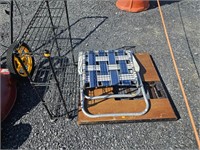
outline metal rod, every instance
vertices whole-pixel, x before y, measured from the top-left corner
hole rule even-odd
[[[56,37],[55,27],[53,23],[52,17],[49,4],[49,0],[45,0],[47,7],[49,15],[50,21],[51,22],[53,31],[54,37],[55,40],[58,53],[59,57],[60,55],[60,51]]]
[[[35,33],[35,30],[32,30],[32,32],[28,34],[31,36],[29,36],[30,40],[32,36],[33,37],[32,40],[33,41],[30,45],[30,47],[34,46],[35,40],[38,36],[39,35],[38,34],[42,35],[42,34],[44,30],[44,28],[41,32],[40,27]],[[40,25],[38,26],[46,25],[48,21],[48,19],[45,20],[45,18],[39,18],[36,23],[36,21],[35,20],[35,24]],[[42,36],[39,36],[40,37],[38,43],[37,41],[37,45],[34,47],[37,47],[42,37]],[[39,13],[44,14],[45,12],[45,10],[43,10]],[[34,32],[35,34],[36,35],[33,34]],[[33,28],[32,26],[31,28]],[[27,39],[26,40],[27,42]]]
[[[65,102],[64,97],[63,97],[59,82],[56,75],[53,65],[51,59],[50,54],[48,50],[45,50],[44,56],[48,59],[50,65],[51,71],[52,69],[53,76],[56,82],[57,87],[59,91],[61,98],[63,102],[64,107],[66,111],[67,118],[69,119],[69,116],[66,103]]]
[[[18,50],[17,52],[16,49],[13,53],[14,57],[15,55],[16,57],[22,66],[23,70],[25,71],[27,75],[29,80],[32,82],[32,79],[23,62],[19,56]],[[53,119],[53,117],[46,104],[44,100],[40,95],[35,86],[31,84],[32,87],[35,91],[37,95],[42,102],[43,105],[47,111],[47,112],[50,117],[50,119]]]
[[[67,4],[67,0],[64,0],[64,2],[66,13],[67,22],[69,33],[69,38],[71,50],[69,51],[71,51],[73,63],[75,64],[74,51],[72,50],[74,50],[72,41],[71,32],[71,28],[69,20],[69,17]]]
[[[13,0],[11,0],[10,3],[10,33],[11,31],[10,36],[11,36],[10,39],[11,45],[13,42]]]

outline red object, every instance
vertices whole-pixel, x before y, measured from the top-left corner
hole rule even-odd
[[[16,81],[12,78],[11,77],[9,72],[8,69],[4,69],[0,68],[0,73],[1,89],[1,121],[3,121],[7,116],[11,110],[16,100],[17,94]]]
[[[130,12],[140,12],[148,9],[149,7],[149,0],[117,0],[116,5],[119,9],[124,10]]]

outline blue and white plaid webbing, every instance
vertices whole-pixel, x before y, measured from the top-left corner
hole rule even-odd
[[[134,67],[132,59],[134,57],[131,51],[117,50],[111,50],[107,51],[101,50],[99,51],[91,51],[85,52],[83,56],[81,57],[84,57],[83,60],[82,64],[84,69],[83,76],[86,85],[91,88],[105,86],[115,86],[113,85],[127,86],[136,83],[137,77]]]

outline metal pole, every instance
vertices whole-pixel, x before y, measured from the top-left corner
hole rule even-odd
[[[11,36],[10,39],[11,45],[13,42],[13,0],[11,0],[10,3],[10,33],[11,31],[10,36]]]
[[[55,71],[51,60],[49,51],[47,50],[46,49],[44,55],[48,60],[50,65],[54,78],[56,82],[57,87],[59,91],[61,98],[62,101],[66,112],[67,117],[69,120],[69,117],[66,104],[63,96],[62,93],[58,79],[57,79]]]
[[[14,50],[13,53],[14,57],[15,55],[16,57],[22,66],[23,69],[26,73],[28,77],[29,81],[33,82],[32,81],[32,79],[23,62],[19,56],[19,55],[18,51]],[[33,87],[31,83],[32,88],[35,90],[35,91],[40,100],[41,100],[43,105],[47,111],[47,112],[50,117],[50,119],[53,119],[53,117],[46,104],[44,100],[40,95],[36,89],[34,85]]]
[[[71,50],[70,51],[72,55],[73,64],[75,64],[74,51],[72,50],[74,50],[72,41],[71,32],[71,28],[69,20],[69,17],[67,4],[67,0],[64,0],[64,2],[66,13],[67,22],[69,33],[69,37]]]

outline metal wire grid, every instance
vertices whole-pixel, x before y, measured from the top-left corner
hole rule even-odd
[[[65,15],[64,17],[65,8],[63,6],[63,1],[46,1],[48,2],[42,1],[38,9],[29,24],[20,41],[21,43],[25,42],[26,43],[31,47],[33,55],[38,55],[42,54],[41,49],[45,48],[43,47],[48,44],[53,40],[52,45],[56,44],[57,50],[58,51],[60,50],[59,47],[58,43],[56,38],[63,33],[58,33],[59,30],[60,31],[61,25],[61,20],[64,19]],[[64,24],[62,27],[63,28]]]
[[[78,103],[77,105],[78,94],[77,92],[79,80],[77,75],[77,71],[76,67],[73,66],[75,65],[68,64],[68,59],[65,58],[67,57],[57,57],[52,60],[53,65],[54,63],[55,69],[54,67],[56,75],[59,81],[59,85],[62,91],[62,94],[66,103],[66,105],[70,118],[72,118],[76,116],[78,107],[77,109]],[[64,107],[63,102],[60,100],[62,99],[60,94],[57,88],[56,87],[56,83],[52,74],[49,77],[48,75],[49,86],[46,88],[44,98],[48,107],[51,111],[53,116],[56,117],[60,117],[66,115],[66,111]],[[47,70],[45,71],[49,71],[51,69],[47,67],[49,66],[42,68],[42,71]],[[46,73],[42,74],[45,75],[45,74]]]
[[[69,111],[71,117],[75,115],[75,106],[76,108],[75,102],[77,95],[76,93],[77,89],[77,78],[76,67],[74,63],[74,58],[72,50],[72,44],[70,45],[71,36],[68,17],[67,4],[66,0],[61,1],[51,0],[43,0],[39,6],[36,12],[33,17],[19,42],[19,45],[25,43],[30,47],[32,51],[30,55],[34,56],[35,62],[35,70],[33,76],[29,78],[31,84],[33,85],[36,92],[42,101],[49,114],[51,119],[65,115],[69,116]],[[48,50],[51,55],[48,59],[44,57],[44,50]],[[70,51],[72,55],[66,55]]]
[[[37,63],[42,60],[42,56],[44,49],[48,48],[52,54],[52,55],[59,56],[66,54],[71,50],[69,43],[70,40],[69,35],[69,27],[66,26],[67,24],[68,19],[66,7],[64,1],[47,0],[43,0],[39,6],[37,10],[19,42],[20,43],[24,43],[28,44],[32,51],[32,55],[33,55]]]

